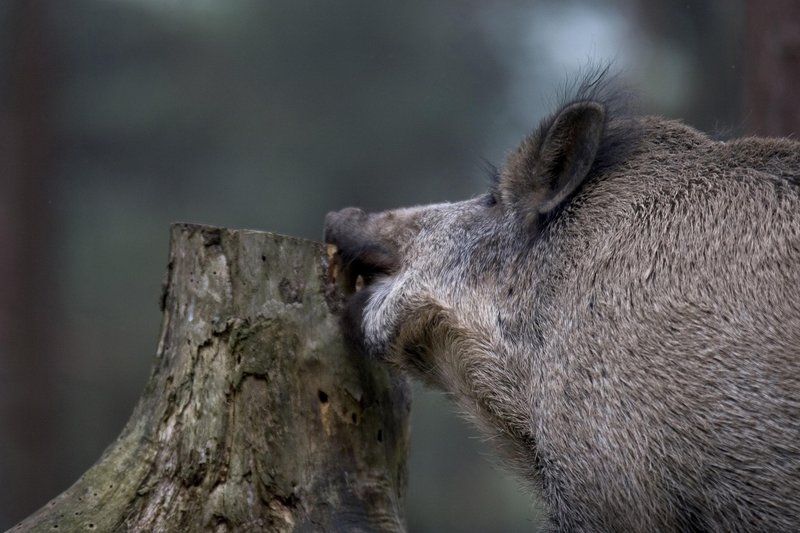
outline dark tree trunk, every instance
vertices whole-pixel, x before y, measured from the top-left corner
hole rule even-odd
[[[747,94],[745,108],[749,133],[766,136],[800,135],[800,104],[797,93],[800,86],[800,3],[795,0],[747,0]]]
[[[339,291],[327,281],[327,259],[320,244],[261,232],[231,230],[180,224],[174,226],[163,300],[164,320],[152,374],[137,407],[119,438],[106,450],[100,460],[71,487],[13,529],[45,531],[403,531],[410,400],[407,385],[380,365],[349,353],[342,342],[335,313],[341,303]]]
[[[53,190],[50,97],[52,67],[46,4],[40,0],[15,0],[0,4],[0,429],[0,452],[3,456],[0,466],[0,521],[17,519],[32,511],[41,493],[53,493],[58,489],[53,471],[57,471],[55,429],[57,425],[56,376],[59,365],[55,357],[54,338],[60,301],[52,281],[58,261],[54,254]]]

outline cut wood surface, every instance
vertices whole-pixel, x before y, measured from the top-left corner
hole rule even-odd
[[[164,317],[152,372],[137,406],[120,436],[76,483],[10,531],[403,531],[410,394],[406,383],[379,364],[350,353],[341,339],[336,313],[341,305],[341,291],[327,280],[328,262],[321,244],[257,231],[232,230],[176,223],[171,229],[171,248],[162,301]]]

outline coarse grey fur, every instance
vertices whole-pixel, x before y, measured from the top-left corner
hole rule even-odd
[[[338,247],[343,266],[352,280],[360,275],[367,286],[352,296],[344,319],[350,337],[365,353],[381,358],[448,392],[500,449],[507,461],[544,497],[550,530],[564,531],[800,531],[800,144],[790,140],[747,138],[721,143],[679,122],[653,117],[626,117],[615,113],[602,93],[603,77],[589,77],[576,94],[511,154],[490,193],[468,201],[367,214],[353,207],[327,215],[324,238]]]

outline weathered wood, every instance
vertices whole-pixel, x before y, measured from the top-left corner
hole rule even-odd
[[[119,438],[74,485],[11,530],[40,531],[402,531],[408,438],[409,391],[405,383],[381,366],[349,353],[340,338],[335,312],[342,302],[337,288],[326,282],[327,260],[320,244],[266,233],[180,224],[173,226],[170,258],[162,304],[164,319],[152,374],[136,409]]]

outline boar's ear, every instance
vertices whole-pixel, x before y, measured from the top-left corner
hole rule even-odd
[[[587,176],[595,160],[604,130],[606,113],[604,106],[596,102],[586,101],[571,104],[560,111],[543,135],[535,167],[535,195],[539,201],[537,209],[540,214],[545,215],[557,207],[576,191]]]

